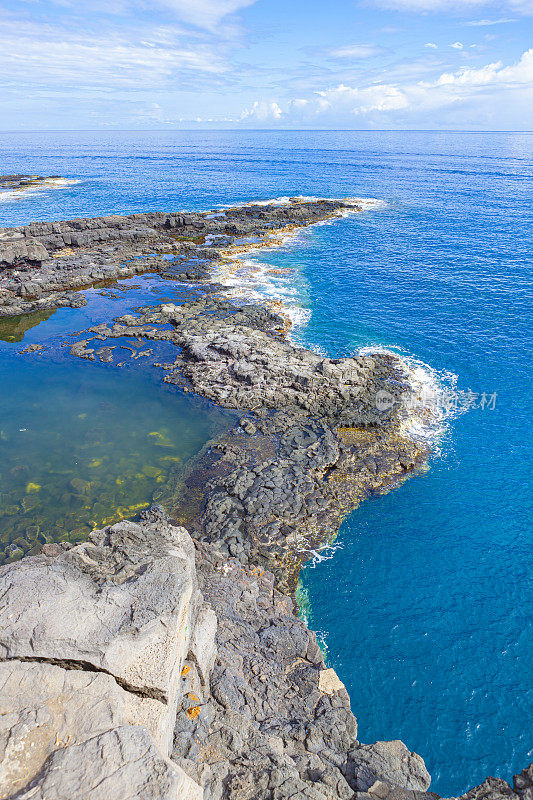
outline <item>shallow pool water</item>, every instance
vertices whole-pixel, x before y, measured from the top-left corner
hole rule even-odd
[[[228,425],[233,416],[215,409],[212,405],[161,383],[161,372],[139,359],[131,360],[128,346],[135,350],[139,343],[134,340],[117,340],[111,343],[124,354],[124,367],[80,360],[69,355],[67,344],[80,338],[72,332],[125,312],[141,304],[158,302],[163,295],[178,299],[184,290],[155,276],[120,282],[113,287],[88,292],[88,305],[81,309],[63,309],[0,321],[0,384],[6,388],[0,395],[0,562],[15,560],[27,552],[36,552],[44,542],[84,540],[90,530],[135,515],[157,500],[170,474],[201,449],[205,442]],[[165,342],[156,350],[163,360],[174,348]],[[42,344],[43,351],[20,353],[29,344]]]

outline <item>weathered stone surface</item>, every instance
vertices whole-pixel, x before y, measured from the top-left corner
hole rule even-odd
[[[318,689],[325,694],[331,695],[338,691],[345,690],[345,686],[340,680],[336,673],[332,668],[320,670],[319,676]]]
[[[35,556],[25,560],[23,570],[16,563],[0,569],[0,656],[4,658],[24,658],[68,661],[110,673],[127,687],[172,705],[176,703],[176,686],[181,666],[187,654],[200,599],[196,584],[192,541],[185,530],[154,521],[142,526],[129,522],[124,522],[91,534],[89,542],[74,547],[59,557]]]
[[[0,228],[0,317],[32,312],[80,302],[71,296],[65,298],[64,293],[88,287],[98,281],[127,277],[150,270],[177,277],[181,280],[209,281],[212,265],[219,262],[228,246],[239,245],[239,237],[251,235],[256,239],[267,236],[274,230],[310,224],[357,208],[348,201],[319,200],[307,202],[295,201],[283,206],[245,206],[212,213],[194,212],[168,214],[159,212],[123,216],[113,215],[88,219],[77,219],[59,222],[37,222],[14,228]]]
[[[361,789],[357,783],[357,769],[367,767],[371,758],[381,780],[396,777],[401,783],[387,783],[388,791],[397,793],[395,800],[416,800],[412,792],[405,797],[400,797],[403,785],[418,786],[425,782],[414,778],[422,774],[430,782],[421,760],[396,743],[362,746],[357,741],[357,723],[351,712],[348,694],[333,670],[326,668],[315,636],[294,613],[293,601],[275,590],[273,575],[259,568],[245,565],[210,548],[197,546],[197,566],[202,593],[218,616],[217,657],[211,676],[209,690],[202,702],[198,716],[192,719],[184,707],[178,710],[173,758],[204,787],[204,800],[252,798],[259,800],[302,798],[314,800],[352,800]],[[362,760],[352,761],[360,751],[364,754]]]
[[[47,181],[51,179],[57,179],[61,177],[57,175],[49,176],[18,174],[12,174],[8,175],[0,175],[0,193],[4,191],[10,192],[16,190],[23,190],[29,187],[40,187]]]
[[[514,776],[513,782],[514,790],[522,800],[533,800],[533,762],[519,774]]]
[[[213,667],[216,651],[215,639],[216,641],[217,620],[215,612],[208,606],[204,605],[200,609],[197,615],[193,634],[189,649],[189,657],[193,659],[196,665],[200,679],[203,685],[208,683],[211,671]]]
[[[46,760],[55,750],[80,744],[97,735],[123,725],[141,725],[146,727],[157,745],[162,749],[166,747],[169,710],[167,706],[159,701],[125,691],[110,675],[78,669],[67,669],[46,663],[13,661],[0,663],[0,797],[7,797],[40,774]]]
[[[506,781],[500,778],[488,777],[483,783],[461,796],[460,800],[518,800],[518,796]]]
[[[187,656],[200,666],[203,683],[207,683],[214,656],[216,621],[212,611],[205,606],[197,585],[193,542],[184,529],[171,526],[159,510],[143,513],[139,524],[125,521],[91,534],[89,542],[68,549],[57,544],[45,545],[42,554],[0,569],[0,797],[41,797],[47,800],[114,797],[183,798],[199,800],[202,791],[183,771],[166,760],[171,747],[177,704],[183,700],[184,683],[181,676]]]
[[[533,796],[533,762],[519,774],[514,776],[513,781],[513,789],[504,779],[493,777],[488,777],[483,783],[464,794],[458,800],[532,800]]]
[[[178,348],[174,362],[165,366],[165,381],[189,388],[222,406],[261,413],[277,409],[297,409],[309,416],[329,419],[342,426],[374,426],[387,425],[404,411],[398,399],[410,390],[408,375],[399,358],[383,353],[340,359],[324,358],[309,350],[295,346],[280,334],[283,317],[253,306],[239,306],[217,298],[205,297],[195,301],[181,304],[164,304],[158,308],[148,309],[138,317],[128,315],[115,321],[112,326],[100,325],[90,329],[94,336],[109,338],[135,337],[153,341],[170,342]],[[287,439],[284,449],[290,451],[297,446],[311,446],[318,437],[307,440],[309,433],[304,432],[293,442]],[[94,352],[88,338],[72,346],[71,353],[82,357]],[[386,392],[391,402],[383,409],[378,402],[379,392]],[[252,434],[255,423],[243,420],[247,434]]]
[[[360,745],[350,752],[350,758],[354,767],[354,780],[358,791],[369,791],[371,786],[379,779],[400,788],[421,792],[425,792],[429,788],[431,781],[423,760],[420,756],[409,751],[405,744],[398,740],[387,742],[377,742],[371,745]]]
[[[173,757],[204,787],[205,799],[250,797],[255,799],[300,797],[312,800],[353,797],[353,792],[343,774],[347,749],[355,742],[356,724],[350,711],[348,695],[344,689],[329,695],[319,689],[320,673],[324,665],[315,637],[294,614],[293,600],[274,590],[274,577],[260,568],[243,565],[234,559],[227,560],[211,548],[198,548],[197,565],[203,594],[218,616],[217,657],[208,688],[197,718],[191,720],[184,707],[178,712]]]
[[[40,243],[31,239],[23,240],[16,239],[6,243],[2,249],[2,259],[5,265],[10,266],[22,262],[39,265],[49,257],[46,248]]]
[[[154,745],[147,731],[135,726],[124,726],[105,732],[82,743],[59,748],[50,755],[39,774],[28,786],[10,796],[11,800],[202,800],[202,790],[179,768],[163,757]]]

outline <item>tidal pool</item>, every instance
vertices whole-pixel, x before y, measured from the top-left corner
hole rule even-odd
[[[126,294],[118,290],[132,286],[132,281],[117,285],[118,299],[108,297],[109,292],[91,291],[87,307],[46,312],[0,322],[0,520],[0,564],[37,552],[46,541],[83,541],[91,530],[137,514],[159,498],[169,476],[202,448],[204,443],[233,422],[233,416],[161,382],[161,373],[141,360],[132,360],[124,349],[125,366],[120,370],[115,364],[90,363],[70,356],[64,342],[74,342],[73,331],[121,314],[144,302],[155,303],[154,295],[168,289],[172,297],[179,295],[179,288],[155,277],[139,279]],[[42,352],[20,353],[30,343],[44,346]]]

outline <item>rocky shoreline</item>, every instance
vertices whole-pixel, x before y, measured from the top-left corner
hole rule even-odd
[[[165,213],[160,212],[70,220],[63,222],[37,222],[13,228],[0,228],[0,318],[65,306],[78,307],[86,302],[79,290],[102,282],[149,272],[183,280],[206,282],[217,267],[228,263],[229,254],[249,246],[251,242],[264,243],[273,242],[270,237],[354,211],[357,207],[353,201],[312,201],[297,200],[286,205],[250,205],[213,212]]]
[[[177,357],[172,363],[157,363],[157,348],[144,350],[162,371],[164,380],[214,401],[217,405],[245,413],[234,428],[217,438],[173,480],[159,501],[200,541],[211,542],[228,555],[263,566],[276,574],[278,587],[290,594],[295,588],[301,563],[335,534],[344,516],[365,498],[388,490],[422,467],[429,453],[429,443],[402,434],[402,423],[407,416],[403,403],[411,391],[407,375],[399,359],[386,353],[348,359],[327,359],[291,344],[282,333],[284,318],[260,306],[234,304],[208,295],[194,301],[147,309],[137,317],[129,315],[88,330],[88,337],[72,345],[70,354],[90,360],[98,358],[112,364],[117,358],[113,340],[173,343]],[[389,399],[382,411],[378,399],[382,395]]]
[[[209,443],[191,463],[177,472],[149,513],[91,534],[88,544],[46,544],[42,553],[1,568],[0,667],[4,672],[4,722],[0,761],[0,790],[5,798],[154,798],[360,800],[429,800],[430,778],[422,760],[399,741],[361,745],[347,692],[336,674],[325,664],[315,636],[295,614],[294,592],[301,564],[334,536],[344,516],[370,495],[386,492],[424,467],[431,445],[409,431],[417,394],[402,360],[386,352],[343,359],[324,358],[289,342],[287,317],[267,307],[227,301],[211,277],[230,268],[235,255],[250,246],[267,246],[295,229],[357,211],[354,201],[294,201],[281,205],[251,205],[210,213],[148,214],[46,223],[0,230],[0,317],[84,304],[82,287],[143,272],[154,272],[203,287],[198,298],[147,308],[92,328],[70,348],[72,356],[118,364],[117,341],[151,342],[147,355],[166,381],[240,413],[236,426]],[[492,777],[463,798],[533,800],[532,765],[510,785]],[[157,360],[160,342],[176,348],[171,362]]]

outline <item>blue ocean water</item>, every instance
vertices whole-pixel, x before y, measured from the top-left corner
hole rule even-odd
[[[60,174],[80,182],[0,203],[0,224],[156,209],[199,208],[296,194],[379,198],[384,203],[335,224],[317,227],[281,249],[255,255],[250,262],[250,293],[283,298],[296,312],[295,340],[333,355],[347,355],[362,346],[384,346],[429,365],[447,383],[474,393],[477,407],[451,420],[428,473],[384,497],[367,501],[343,525],[333,557],[305,570],[302,581],[309,596],[312,626],[324,633],[330,661],[349,690],[362,741],[400,738],[423,757],[433,778],[432,789],[446,796],[457,794],[491,774],[507,778],[530,762],[533,754],[533,688],[531,504],[531,313],[533,294],[531,275],[531,206],[533,135],[526,134],[229,131],[225,132],[184,132],[0,134],[0,172]],[[51,321],[32,331],[36,339]]]

